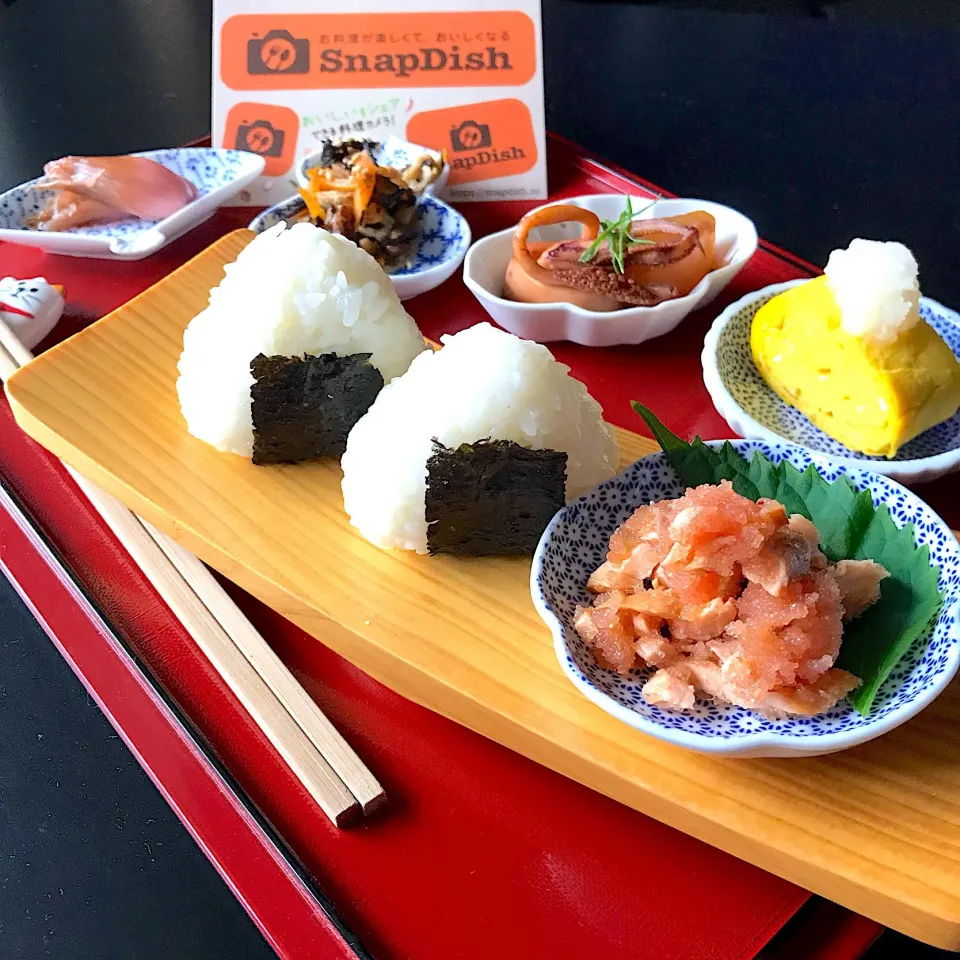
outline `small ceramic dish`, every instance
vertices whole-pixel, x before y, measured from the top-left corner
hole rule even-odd
[[[424,154],[429,154],[440,161],[442,155],[440,151],[412,143],[391,135],[382,141],[378,150],[373,151],[373,158],[380,166],[391,166],[402,170]],[[295,171],[298,184],[303,188],[309,185],[307,170],[320,164],[321,153],[317,152],[309,155],[300,160]],[[449,166],[446,165],[436,180],[425,188],[424,194],[435,194],[440,192],[446,184],[449,176]]]
[[[448,279],[462,263],[471,241],[471,231],[466,219],[449,205],[433,196],[423,195],[418,200],[421,222],[421,235],[416,257],[412,265],[389,275],[399,298],[406,300],[435,288]],[[291,222],[306,218],[306,205],[298,194],[260,213],[249,225],[249,229],[258,234],[282,221]]]
[[[760,307],[777,294],[808,281],[798,280],[769,286],[745,296],[725,309],[714,322],[705,339],[701,360],[705,385],[716,408],[737,435],[771,442],[788,441],[840,463],[865,467],[904,483],[915,483],[929,481],[960,468],[960,412],[905,444],[892,459],[870,456],[849,449],[823,432],[798,410],[786,404],[765,382],[753,362],[750,345],[750,333],[753,317]],[[920,297],[920,314],[960,357],[960,315],[928,298]]]
[[[567,340],[587,346],[601,347],[623,344],[638,344],[671,331],[690,313],[712,301],[739,272],[757,249],[758,238],[755,226],[747,217],[721,204],[695,199],[662,199],[651,202],[650,198],[633,197],[634,207],[639,210],[648,205],[641,218],[667,217],[699,210],[707,211],[716,218],[716,252],[722,265],[712,271],[686,296],[663,302],[652,307],[632,307],[610,312],[599,312],[564,303],[529,304],[508,300],[502,296],[505,272],[512,255],[513,227],[485,237],[471,247],[465,260],[464,281],[492,318],[502,327],[521,338],[545,342]],[[623,213],[626,196],[619,194],[595,194],[562,201],[591,210],[602,219],[616,219]],[[578,223],[539,228],[531,233],[531,239],[558,240],[580,236]]]
[[[859,465],[814,461],[806,451],[792,444],[737,440],[732,445],[748,459],[757,449],[776,462],[786,459],[802,470],[812,463],[828,481],[844,473],[857,489],[869,489],[876,504],[885,503],[898,527],[913,523],[919,539],[929,547],[931,562],[940,567],[940,587],[945,597],[937,619],[921,642],[915,643],[882,686],[869,716],[863,718],[846,699],[828,712],[815,717],[793,717],[775,720],[739,707],[698,701],[694,711],[674,713],[645,703],[640,690],[650,671],[634,671],[627,678],[600,666],[573,628],[574,609],[590,601],[585,586],[588,577],[605,558],[609,537],[641,503],[683,495],[684,484],[662,453],[647,456],[561,510],[547,527],[536,552],[531,570],[531,590],[535,607],[552,631],[556,655],[565,673],[580,691],[611,715],[650,736],[700,752],[735,757],[789,757],[827,754],[858,745],[892,730],[922,710],[948,685],[960,666],[960,624],[957,617],[960,598],[960,545],[946,524],[922,500],[894,482]]]
[[[48,197],[47,192],[30,189],[34,180],[0,194],[0,241],[41,248],[51,253],[73,256],[117,260],[137,260],[147,257],[210,217],[218,208],[263,173],[265,158],[251,153],[228,149],[202,148],[172,148],[132,154],[156,161],[194,184],[199,192],[197,198],[170,216],[160,221],[146,221],[134,218],[52,232],[30,229],[24,225],[26,218],[42,209]]]

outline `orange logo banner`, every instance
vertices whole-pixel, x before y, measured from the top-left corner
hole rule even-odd
[[[535,23],[521,11],[457,12],[437,11],[426,13],[282,14],[237,14],[226,20],[222,26],[220,75],[225,85],[235,90],[277,90],[521,86],[535,77],[537,54]]]
[[[296,112],[284,106],[247,102],[234,105],[228,112],[225,124],[223,142],[224,147],[256,153],[265,158],[264,176],[281,176],[291,169],[294,160],[299,129],[299,118]]]
[[[415,114],[406,126],[406,137],[414,142],[446,149],[450,172],[448,183],[452,185],[514,175],[528,171],[536,165],[537,151],[532,118],[526,104],[516,98],[461,105]]]

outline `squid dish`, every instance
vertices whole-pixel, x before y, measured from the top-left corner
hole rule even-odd
[[[590,311],[607,312],[637,306],[650,307],[667,300],[685,296],[715,267],[715,221],[712,215],[701,210],[667,218],[637,220],[629,198],[618,221],[602,220],[591,211],[572,204],[555,204],[533,211],[522,218],[513,236],[513,254],[506,271],[504,293],[507,299],[531,303],[568,302]],[[573,222],[581,224],[580,238],[550,242],[530,240],[530,232],[538,227]]]

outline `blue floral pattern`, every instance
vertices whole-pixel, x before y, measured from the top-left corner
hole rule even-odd
[[[949,419],[926,431],[903,446],[893,458],[874,457],[851,450],[821,431],[801,412],[785,403],[764,381],[753,360],[750,347],[750,333],[753,317],[759,309],[783,288],[760,292],[754,296],[745,298],[716,322],[720,328],[713,359],[723,386],[741,410],[763,427],[786,440],[821,454],[873,462],[880,471],[891,462],[924,460],[950,451],[960,450],[960,410]],[[920,311],[922,318],[932,326],[956,355],[960,358],[960,315],[927,298],[921,298]]]
[[[876,504],[885,503],[898,527],[913,523],[917,542],[928,545],[932,563],[939,566],[944,601],[938,619],[903,658],[882,687],[869,717],[860,716],[845,699],[829,712],[812,718],[791,717],[776,721],[743,708],[700,701],[691,712],[675,713],[645,703],[640,690],[651,671],[634,671],[627,678],[601,667],[573,628],[575,607],[590,601],[585,585],[589,575],[604,560],[610,535],[643,503],[683,495],[684,485],[663,454],[647,456],[560,511],[547,528],[534,560],[530,583],[538,611],[555,633],[557,654],[566,673],[580,689],[603,708],[645,732],[700,749],[728,752],[749,751],[752,743],[775,741],[784,753],[809,751],[815,738],[815,753],[846,746],[851,733],[858,743],[905,719],[940,692],[960,666],[960,629],[956,612],[960,593],[960,547],[946,524],[920,499],[890,479],[864,469],[813,459],[807,451],[792,445],[739,440],[732,443],[747,458],[757,449],[775,462],[786,459],[802,470],[814,461],[819,472],[829,481],[844,473],[858,489],[869,489]]]

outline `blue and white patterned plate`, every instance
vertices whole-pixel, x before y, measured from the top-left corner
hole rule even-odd
[[[449,278],[461,264],[471,241],[471,232],[465,217],[444,202],[428,194],[417,199],[421,222],[421,235],[415,259],[411,266],[389,275],[400,300],[406,300],[435,288]],[[250,230],[260,233],[282,221],[291,222],[306,216],[305,203],[299,195],[294,195],[258,215],[249,225]]]
[[[806,756],[825,754],[863,743],[897,727],[925,707],[948,685],[960,665],[960,627],[957,610],[960,599],[960,546],[947,525],[921,499],[888,478],[854,465],[817,460],[793,444],[738,440],[732,445],[748,459],[756,449],[776,462],[786,459],[802,470],[812,462],[828,481],[844,473],[858,489],[869,489],[876,504],[886,504],[897,526],[914,523],[917,542],[928,545],[932,563],[939,566],[944,601],[937,620],[899,663],[878,694],[870,715],[864,719],[845,699],[828,713],[816,717],[773,720],[743,708],[698,701],[696,709],[678,714],[645,703],[640,692],[649,671],[637,671],[625,678],[600,666],[573,628],[575,606],[590,602],[585,585],[590,573],[604,561],[610,535],[643,503],[683,495],[685,485],[661,452],[645,457],[560,511],[547,527],[534,557],[531,574],[531,591],[536,608],[553,633],[556,654],[565,673],[586,696],[610,714],[648,735],[701,752],[741,757]]]
[[[779,293],[808,281],[799,280],[769,286],[745,296],[722,312],[714,322],[705,340],[702,358],[704,381],[716,409],[739,436],[771,441],[786,440],[841,462],[862,463],[875,471],[903,482],[928,481],[960,468],[960,412],[905,444],[892,459],[869,456],[849,449],[823,432],[798,410],[788,405],[766,384],[753,361],[750,346],[750,331],[753,318],[759,308]],[[960,356],[960,315],[928,298],[920,297],[921,317],[932,326],[956,355]]]
[[[194,184],[198,192],[197,198],[170,216],[160,221],[147,221],[131,218],[116,222],[79,227],[60,232],[49,232],[26,228],[25,220],[40,211],[49,196],[48,192],[31,189],[34,180],[0,194],[0,240],[44,249],[51,253],[102,259],[138,260],[148,256],[210,217],[214,211],[260,175],[265,165],[264,157],[238,150],[207,148],[172,148],[132,154],[156,161]]]

